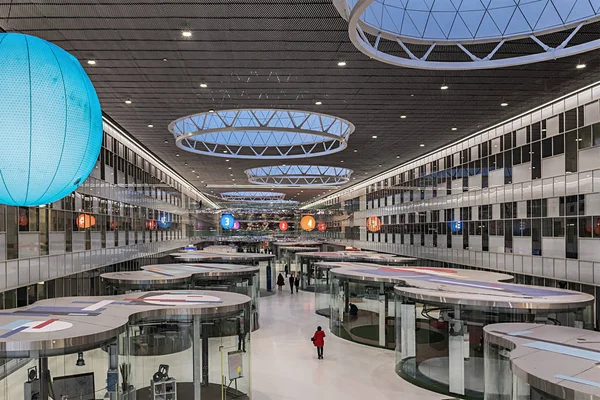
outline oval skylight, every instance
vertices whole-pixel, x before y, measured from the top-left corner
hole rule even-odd
[[[333,154],[346,148],[348,139],[355,127],[349,122],[340,118],[319,113],[291,110],[261,109],[239,109],[200,113],[175,120],[168,127],[175,137],[177,146],[184,150],[194,153],[231,158],[260,158],[267,159],[290,158],[302,158]]]
[[[565,29],[583,21],[598,17],[600,3],[588,0],[410,0],[374,0],[360,16],[361,21],[377,30],[409,38],[428,41],[494,40],[512,38],[516,36],[536,34],[558,29]],[[351,10],[360,0],[347,0]]]
[[[343,184],[349,181],[353,171],[346,168],[327,166],[301,165],[286,165],[282,166],[273,166],[253,168],[245,171],[248,177],[249,182],[260,185],[283,186],[293,186],[297,187],[310,186],[329,186]]]
[[[578,35],[581,26],[600,21],[600,2],[593,0],[333,0],[341,15],[348,20],[350,39],[357,48],[370,57],[388,63],[406,67],[430,69],[474,69],[493,68],[526,64],[580,54],[600,47],[600,33],[596,35],[586,32]],[[519,47],[506,50],[505,44],[518,39],[523,40]],[[560,34],[551,38],[543,37],[552,33]],[[489,44],[482,47],[475,46]]]

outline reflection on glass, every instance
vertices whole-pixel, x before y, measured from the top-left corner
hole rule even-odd
[[[483,327],[489,324],[504,322],[525,322],[573,326],[589,329],[593,328],[593,315],[591,306],[574,309],[542,310],[530,309],[482,307],[431,302],[419,302],[398,294],[396,298],[396,371],[401,377],[434,391],[446,394],[456,394],[470,398],[484,398],[484,377],[490,378],[494,389],[489,393],[495,393],[498,397],[489,397],[490,400],[504,400],[507,389],[504,382],[493,380],[496,374],[506,369],[506,365],[501,362],[506,355],[497,349],[489,348],[484,349],[484,336]],[[490,357],[484,363],[485,353]]]

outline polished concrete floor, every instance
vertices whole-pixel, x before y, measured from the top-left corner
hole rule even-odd
[[[336,337],[329,333],[328,319],[314,314],[314,294],[303,292],[291,295],[288,288],[284,286],[284,290],[275,295],[261,300],[261,329],[252,334],[252,344],[251,363],[253,400],[316,400],[320,399],[369,400],[376,399],[431,400],[449,398],[425,390],[408,383],[394,373],[394,351],[379,349],[353,343]],[[324,360],[318,360],[315,349],[310,340],[318,324],[322,326],[326,333],[324,353]]]

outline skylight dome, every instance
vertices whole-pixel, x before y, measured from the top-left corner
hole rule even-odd
[[[225,192],[221,194],[221,198],[226,201],[253,202],[270,202],[282,200],[285,198],[285,194],[277,192]]]
[[[342,16],[348,20],[350,37],[359,50],[372,57],[388,63],[417,68],[444,69],[467,69],[492,68],[530,63],[577,54],[600,47],[599,37],[572,40],[582,26],[599,20],[600,2],[587,0],[345,0],[333,0]],[[525,39],[540,46],[530,46],[540,51],[506,57],[498,57],[504,44],[515,39]],[[449,46],[458,47],[470,61],[447,57],[448,61],[441,60],[437,52]],[[565,32],[564,41],[558,46],[552,47],[546,44],[541,36],[558,32]],[[494,43],[484,54],[479,54],[467,47],[484,43]]]
[[[169,129],[176,139],[176,145],[182,149],[194,153],[222,157],[252,159],[304,158],[336,153],[346,148],[349,137],[354,130],[354,126],[344,119],[319,113],[291,110],[263,109],[238,109],[195,114],[177,119],[169,125]]]
[[[250,183],[261,185],[305,187],[308,186],[333,186],[346,183],[350,180],[351,175],[353,171],[346,168],[327,166],[301,165],[284,165],[280,166],[273,166],[253,168],[245,171]]]

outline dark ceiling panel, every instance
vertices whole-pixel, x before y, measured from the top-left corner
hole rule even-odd
[[[201,189],[208,184],[247,184],[243,169],[292,161],[255,161],[214,158],[186,153],[175,147],[166,126],[177,117],[208,110],[253,107],[296,109],[324,112],[347,119],[356,125],[347,150],[332,156],[303,159],[298,163],[343,166],[355,170],[354,183],[590,83],[600,80],[599,51],[575,57],[514,68],[478,71],[432,71],[397,68],[370,59],[354,48],[348,39],[347,26],[329,0],[236,0],[190,1],[168,0],[37,1],[15,0],[0,4],[0,28],[41,36],[63,47],[81,60],[95,85],[104,111],[164,160]],[[524,39],[503,47],[500,58],[535,48],[530,40]],[[305,201],[324,190],[287,190],[288,196]],[[589,39],[600,39],[600,24],[593,24],[580,30]],[[544,38],[550,43],[561,43],[565,34],[558,33]],[[489,52],[489,44],[472,47],[473,52]],[[439,57],[447,48],[438,45],[430,58]],[[191,39],[180,36],[184,28],[194,31]],[[580,71],[574,68],[578,62],[585,62],[589,67]],[[342,69],[336,65],[340,59],[349,64]],[[451,57],[462,60],[465,54],[456,52]],[[451,87],[446,92],[439,89],[444,82]],[[97,60],[96,66],[86,65],[88,59]],[[200,82],[208,83],[208,88],[200,89]],[[509,102],[509,107],[500,107],[500,102]],[[126,99],[134,101],[130,106],[123,103]],[[316,107],[315,100],[324,104]]]

